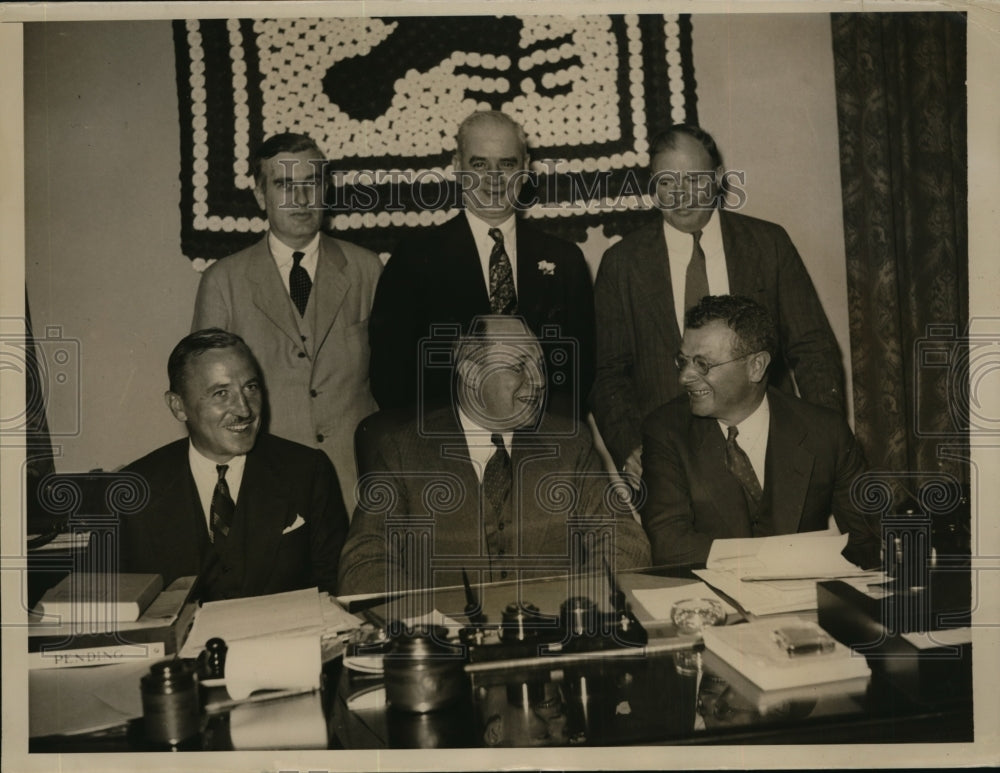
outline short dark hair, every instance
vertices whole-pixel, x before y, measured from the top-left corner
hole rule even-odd
[[[526,135],[522,126],[507,114],[497,110],[476,111],[466,117],[459,125],[456,136],[456,152],[461,158],[465,141],[465,137],[469,129],[478,124],[491,122],[505,126],[514,131],[520,144],[522,157],[527,157],[528,152]]]
[[[281,153],[296,153],[309,150],[313,150],[323,155],[321,150],[312,138],[304,134],[288,132],[271,136],[260,145],[251,156],[251,169],[255,183],[261,186],[263,179],[262,174],[263,162],[276,156]]]
[[[168,359],[168,371],[169,391],[181,394],[185,384],[188,365],[192,359],[197,357],[209,350],[217,349],[238,348],[244,351],[253,363],[256,370],[260,374],[260,368],[249,347],[241,337],[220,328],[207,328],[192,333],[186,336],[175,346]]]
[[[721,320],[736,333],[738,351],[732,352],[736,357],[761,351],[767,351],[773,359],[777,353],[777,335],[774,323],[767,309],[748,297],[736,295],[712,295],[704,297],[685,314],[685,328],[697,329],[714,320]]]
[[[723,165],[722,157],[714,139],[709,133],[696,125],[679,123],[672,125],[655,136],[652,141],[649,154],[650,162],[658,155],[665,150],[675,148],[678,137],[687,136],[699,142],[708,154],[711,160],[713,170]]]

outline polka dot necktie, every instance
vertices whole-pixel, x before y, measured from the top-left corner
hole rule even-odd
[[[312,286],[312,282],[306,269],[300,265],[305,253],[296,250],[293,255],[294,264],[290,272],[289,279],[290,296],[300,315],[304,316]]]

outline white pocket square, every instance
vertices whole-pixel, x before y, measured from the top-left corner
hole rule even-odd
[[[305,522],[301,515],[297,514],[294,522],[290,525],[283,529],[282,535],[287,534],[299,528],[305,524]]]

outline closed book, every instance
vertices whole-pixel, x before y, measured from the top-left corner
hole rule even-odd
[[[830,682],[777,689],[763,690],[711,652],[705,652],[704,663],[706,669],[723,680],[739,695],[745,703],[753,707],[763,716],[773,715],[780,716],[790,708],[800,710],[804,707],[808,708],[808,716],[818,716],[832,712],[830,707],[857,706],[858,699],[865,696],[871,678],[866,675]]]
[[[113,630],[119,623],[136,622],[163,588],[162,576],[158,574],[128,573],[86,573],[78,572],[70,574],[44,594],[38,606],[38,611],[42,618],[75,624],[78,628],[90,631]]]
[[[714,654],[762,690],[782,689],[814,685],[870,676],[870,670],[864,657],[856,655],[848,648],[823,635],[823,631],[814,623],[810,624],[796,617],[777,617],[729,626],[705,628],[702,633],[706,650]],[[824,647],[812,652],[802,647],[799,652],[809,654],[791,654],[790,648],[782,639],[782,632],[792,630],[800,632],[814,626],[816,639],[824,639]]]
[[[143,644],[158,642],[164,644],[164,655],[171,655],[178,651],[183,644],[197,610],[197,603],[191,596],[195,581],[195,576],[178,578],[155,598],[138,620],[131,622],[121,622],[111,630],[87,631],[71,622],[56,624],[34,615],[29,618],[29,649],[30,653],[76,650]]]
[[[124,644],[68,649],[47,650],[35,652],[29,652],[28,663],[30,669],[43,668],[67,668],[103,665],[144,660],[151,661],[162,659],[167,655],[165,643],[161,641],[138,644]]]

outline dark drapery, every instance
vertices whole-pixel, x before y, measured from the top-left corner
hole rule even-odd
[[[968,348],[963,341],[968,321],[966,15],[945,13],[833,14],[832,21],[840,144],[856,432],[873,469],[892,470],[918,479],[946,474],[968,484],[968,466],[957,460],[968,443]]]

